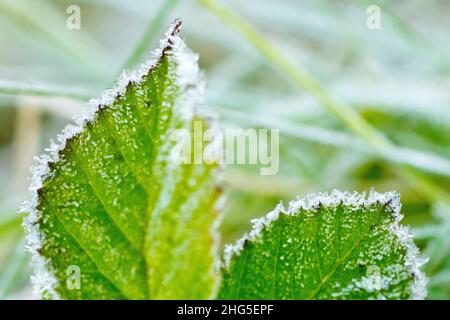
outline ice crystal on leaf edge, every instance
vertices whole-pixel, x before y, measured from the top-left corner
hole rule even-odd
[[[390,230],[398,240],[401,246],[406,248],[406,264],[415,278],[410,290],[412,300],[420,300],[425,299],[427,292],[426,287],[428,280],[420,268],[427,261],[420,257],[418,249],[413,241],[413,237],[408,227],[399,225],[399,223],[403,218],[401,211],[400,195],[394,191],[383,193],[379,193],[371,189],[367,197],[366,191],[362,193],[354,192],[344,192],[335,189],[330,193],[324,193],[310,194],[303,198],[298,198],[290,202],[288,208],[285,208],[281,202],[275,208],[264,217],[252,220],[252,230],[233,244],[226,245],[223,261],[223,268],[229,269],[231,261],[234,255],[240,255],[246,243],[258,241],[264,228],[268,228],[281,215],[294,215],[302,210],[315,212],[319,206],[332,207],[341,204],[348,207],[354,208],[355,210],[377,204],[383,205],[393,213],[394,221],[390,226]]]
[[[176,112],[186,119],[192,119],[197,112],[196,106],[201,103],[204,95],[204,81],[200,73],[198,65],[198,56],[191,51],[179,35],[181,20],[176,20],[170,27],[160,42],[160,47],[152,52],[147,60],[133,72],[123,71],[112,88],[105,90],[99,98],[90,99],[87,103],[87,112],[73,116],[74,123],[67,125],[57,137],[57,143],[50,139],[50,145],[44,154],[34,158],[34,163],[31,169],[30,185],[29,189],[31,194],[30,199],[22,204],[19,212],[26,214],[23,224],[26,234],[26,250],[30,252],[33,272],[31,280],[35,293],[40,297],[44,292],[53,299],[61,299],[55,288],[58,282],[50,265],[47,258],[40,255],[39,251],[45,239],[39,228],[40,213],[38,209],[38,191],[49,174],[49,163],[59,161],[59,152],[63,150],[69,140],[84,130],[85,124],[94,120],[99,109],[112,105],[117,97],[124,94],[129,83],[139,83],[157,63],[168,49],[177,62],[176,73],[176,80],[181,92],[175,103]],[[210,115],[206,115],[210,121],[214,120]],[[215,241],[217,246],[218,241],[216,237]]]

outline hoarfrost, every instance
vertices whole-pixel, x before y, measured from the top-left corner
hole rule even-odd
[[[44,180],[50,175],[49,163],[59,161],[59,152],[63,150],[69,140],[84,130],[84,126],[95,119],[98,110],[112,104],[117,97],[124,94],[129,83],[139,83],[142,79],[156,64],[161,57],[169,50],[177,63],[176,74],[177,85],[180,89],[180,94],[175,104],[176,112],[186,119],[191,119],[195,113],[194,107],[200,103],[204,89],[204,82],[200,74],[197,62],[198,57],[189,50],[178,34],[180,30],[181,21],[176,19],[160,42],[160,48],[152,52],[148,60],[139,67],[136,71],[130,72],[126,70],[122,72],[113,88],[107,90],[98,98],[87,101],[87,112],[74,117],[74,124],[68,124],[57,137],[57,142],[50,140],[50,146],[46,149],[46,153],[36,158],[31,170],[30,187],[31,196],[29,201],[24,202],[19,211],[26,214],[23,224],[26,234],[26,248],[31,254],[31,261],[34,272],[31,278],[35,292],[39,297],[44,293],[55,300],[60,298],[56,291],[57,281],[55,274],[47,259],[39,254],[45,239],[43,234],[39,229],[39,222],[41,215],[38,209],[38,191],[42,186]]]
[[[247,242],[257,242],[260,238],[262,229],[270,227],[272,223],[278,219],[281,214],[290,215],[296,215],[302,210],[308,212],[316,212],[320,206],[329,207],[335,207],[341,204],[352,209],[356,210],[378,204],[385,206],[392,213],[394,220],[389,229],[396,238],[401,246],[406,249],[406,255],[405,262],[406,266],[414,276],[414,281],[410,289],[411,294],[410,298],[414,300],[424,299],[427,293],[426,289],[427,279],[425,275],[419,268],[427,261],[419,257],[419,251],[413,242],[411,233],[407,227],[398,225],[402,219],[400,197],[398,193],[393,191],[384,193],[379,193],[371,189],[368,195],[364,192],[363,193],[353,192],[343,192],[335,189],[330,193],[324,193],[310,194],[303,198],[298,198],[290,202],[287,209],[281,203],[277,205],[275,209],[262,218],[252,220],[252,230],[241,238],[233,245],[226,245],[224,253],[224,268],[229,269],[231,261],[234,255],[240,255],[244,247]]]

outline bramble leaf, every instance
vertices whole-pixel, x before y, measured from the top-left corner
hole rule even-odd
[[[367,199],[365,195],[344,193],[333,191],[332,195],[322,194],[291,202],[287,211],[280,205],[264,218],[255,220],[253,230],[235,245],[226,247],[226,252],[222,283],[219,292],[219,299],[420,299],[425,297],[425,275],[418,269],[423,262],[417,256],[418,252],[407,229],[397,224],[401,221],[399,197],[396,193],[380,194],[372,191]]]
[[[46,298],[82,299],[206,299],[213,294],[216,282],[215,204],[221,190],[216,185],[217,164],[178,164],[171,155],[178,142],[170,137],[178,129],[191,130],[195,119],[205,122],[196,109],[202,90],[202,82],[198,73],[197,56],[191,53],[178,35],[180,22],[176,21],[161,43],[161,48],[135,73],[121,75],[115,89],[107,90],[101,98],[90,102],[90,114],[78,120],[76,125],[68,125],[58,138],[59,144],[52,143],[48,154],[40,157],[34,169],[31,189],[35,194],[23,210],[29,213],[24,224],[35,270],[33,281],[37,290]]]

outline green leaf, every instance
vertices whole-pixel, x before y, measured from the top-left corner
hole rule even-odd
[[[426,280],[419,268],[423,262],[418,257],[418,250],[413,244],[409,230],[398,224],[401,219],[399,197],[395,192],[382,194],[371,191],[368,198],[363,194],[334,191],[331,195],[325,194],[314,195],[290,203],[287,210],[280,205],[264,218],[254,220],[254,229],[234,246],[227,246],[221,287],[219,291],[219,299],[414,299],[424,298]]]
[[[197,56],[191,53],[178,35],[180,22],[176,22],[161,42],[161,46],[139,70],[131,74],[125,73],[120,77],[115,88],[107,91],[101,98],[90,102],[90,114],[77,120],[77,125],[68,125],[58,138],[59,144],[52,143],[48,154],[38,158],[38,165],[34,167],[32,183],[33,199],[22,209],[30,214],[26,217],[27,245],[32,254],[35,273],[32,279],[37,290],[45,298],[84,299],[204,299],[213,295],[216,284],[216,203],[221,191],[217,184],[217,164],[179,164],[172,156],[179,142],[172,138],[177,129],[192,130],[194,120],[205,122],[196,109],[202,90],[202,82],[198,72]]]

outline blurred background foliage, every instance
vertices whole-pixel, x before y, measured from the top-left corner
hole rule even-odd
[[[17,209],[27,196],[27,178],[33,156],[42,152],[73,115],[83,111],[86,98],[98,95],[110,85],[123,68],[131,68],[143,60],[172,20],[179,16],[183,21],[183,34],[189,46],[200,55],[200,63],[208,82],[205,108],[217,114],[223,128],[279,128],[281,136],[279,173],[274,176],[260,176],[256,167],[230,165],[224,169],[228,195],[221,229],[224,243],[233,241],[249,229],[251,218],[266,214],[281,200],[286,201],[310,192],[330,191],[334,188],[362,191],[375,187],[379,191],[396,190],[401,193],[406,223],[411,225],[423,254],[429,261],[424,268],[430,278],[429,299],[450,299],[450,57],[449,24],[450,2],[442,0],[415,1],[315,0],[213,0],[137,0],[125,1],[103,0],[0,0],[0,299],[34,298],[29,282],[28,258],[23,249],[23,234]],[[66,27],[67,7],[73,3],[81,8],[81,30],[70,30]],[[381,30],[368,30],[366,8],[373,3],[381,7]],[[355,123],[363,125],[362,129],[352,128]]]

